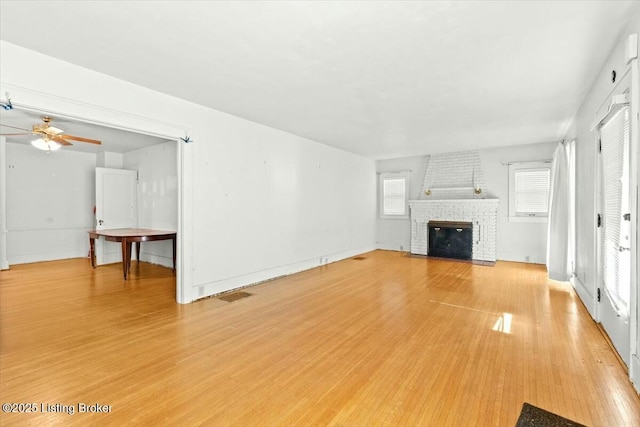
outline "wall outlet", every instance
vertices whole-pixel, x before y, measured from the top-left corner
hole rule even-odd
[[[400,246],[400,251],[403,251],[403,245]]]
[[[204,296],[204,286],[199,286],[198,289],[198,295],[201,296],[199,297]]]
[[[526,255],[528,256],[525,256],[525,262],[529,263],[530,261],[530,256]]]

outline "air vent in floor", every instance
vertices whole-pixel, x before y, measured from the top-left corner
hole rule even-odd
[[[355,260],[360,261],[362,260],[365,260],[366,258],[367,257],[358,256],[351,259]]]
[[[218,299],[228,302],[232,302],[252,295],[252,294],[245,292],[233,292],[235,293],[231,293],[223,295],[218,297]]]

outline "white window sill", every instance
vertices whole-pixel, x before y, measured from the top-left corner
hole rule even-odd
[[[409,216],[407,215],[380,215],[380,219],[409,219]]]
[[[548,221],[548,217],[539,217],[519,216],[509,216],[509,222],[518,222],[539,223],[545,223]]]

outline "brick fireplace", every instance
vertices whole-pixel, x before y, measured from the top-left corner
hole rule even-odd
[[[426,200],[414,200],[409,202],[411,223],[411,254],[428,255],[429,247],[429,221],[445,221],[466,222],[472,224],[472,260],[496,262],[497,256],[496,244],[497,238],[497,215],[499,200],[495,198],[479,198],[475,199],[448,199]]]

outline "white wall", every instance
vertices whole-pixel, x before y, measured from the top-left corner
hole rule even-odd
[[[178,224],[178,188],[177,165],[177,142],[172,141],[129,152],[123,155],[123,168],[138,171],[138,207],[138,227],[144,228],[176,231]],[[172,241],[154,241],[142,243],[141,248],[141,260],[170,267],[173,265]]]
[[[508,163],[545,160],[551,160],[557,143],[551,142],[547,143],[530,144],[480,150],[480,154],[489,193],[500,199],[498,211],[498,259],[503,260],[546,264],[547,222],[509,222],[509,198]]]
[[[9,265],[15,264],[88,256],[88,239],[87,230],[91,228],[93,223],[93,209],[95,197],[95,155],[91,154],[60,150],[50,153],[38,150],[28,145],[7,142],[6,147],[7,181],[7,249]]]
[[[534,161],[552,158],[555,143],[540,143],[479,150],[487,196],[500,198],[498,214],[497,259],[544,264],[546,260],[546,243],[547,223],[509,222],[508,215],[508,162]],[[383,249],[400,250],[400,246],[409,249],[410,237],[410,220],[378,219],[376,225],[378,247]],[[419,198],[429,156],[421,156],[398,159],[381,160],[376,163],[378,173],[412,169],[410,198],[415,199]]]
[[[178,147],[179,177],[179,231],[180,253],[177,300],[185,303],[199,297],[319,265],[321,258],[331,261],[375,249],[375,218],[376,186],[374,161],[160,93],[27,50],[5,42],[0,42],[0,93],[9,92],[15,106],[29,105],[60,115],[65,115],[162,136],[183,136],[187,131],[193,142]]]
[[[375,248],[375,170],[373,161],[270,128],[227,117],[212,126],[222,130],[217,138],[223,145],[201,143],[194,171],[198,181],[193,222],[201,249],[193,254],[196,266],[195,281],[213,292],[221,292],[231,283],[238,286],[337,260]]]

